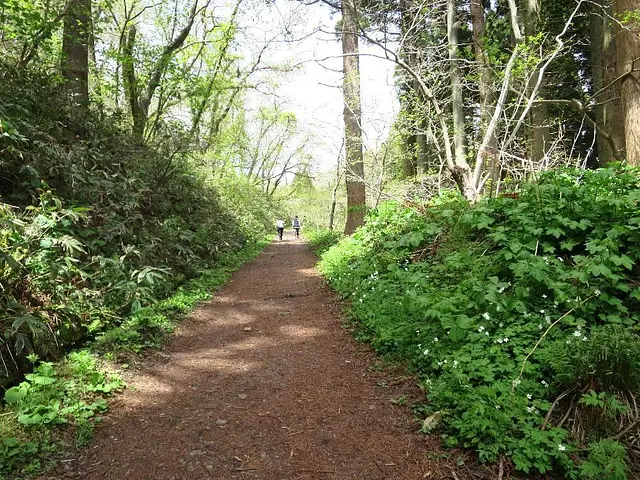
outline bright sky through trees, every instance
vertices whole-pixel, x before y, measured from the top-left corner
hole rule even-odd
[[[343,101],[341,91],[342,72],[341,45],[334,33],[340,14],[331,14],[330,8],[324,4],[306,5],[290,0],[277,0],[269,6],[245,3],[245,14],[240,23],[248,36],[266,39],[277,37],[276,44],[265,53],[266,65],[298,65],[294,71],[286,74],[267,72],[265,76],[279,84],[267,92],[273,98],[268,102],[280,104],[285,109],[295,113],[302,131],[314,131],[317,137],[310,152],[320,170],[330,170],[334,165],[342,144],[343,129],[342,118]],[[397,112],[398,105],[393,86],[394,64],[387,60],[369,55],[382,55],[378,48],[361,42],[361,75],[362,81],[364,142],[367,150],[375,149],[384,141]],[[260,91],[251,93],[252,104],[259,105],[265,103],[265,89],[260,87]],[[250,48],[255,49],[256,42]]]

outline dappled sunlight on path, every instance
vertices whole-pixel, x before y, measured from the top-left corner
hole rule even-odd
[[[229,284],[210,301],[203,304],[180,328],[163,352],[156,355],[130,379],[131,388],[120,397],[98,432],[95,440],[75,462],[66,463],[53,478],[120,479],[291,479],[306,478],[339,479],[417,479],[430,472],[425,438],[415,433],[418,427],[407,410],[393,405],[388,400],[399,392],[377,386],[383,374],[370,370],[371,352],[356,344],[342,328],[335,301],[313,269],[314,258],[304,240],[275,241],[256,259],[234,275]]]

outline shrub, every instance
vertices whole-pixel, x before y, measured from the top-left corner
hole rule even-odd
[[[330,247],[338,242],[343,236],[341,233],[334,230],[324,229],[312,230],[314,229],[305,231],[305,235],[316,254],[320,255],[330,248]]]
[[[352,299],[352,312],[370,332],[374,346],[382,353],[407,359],[428,394],[427,414],[442,414],[445,443],[474,449],[482,461],[491,462],[507,455],[519,471],[545,473],[556,469],[570,479],[599,471],[600,478],[616,478],[624,468],[625,455],[616,455],[615,466],[603,464],[593,450],[600,440],[617,434],[636,420],[624,406],[632,399],[621,391],[638,394],[638,385],[632,377],[638,356],[638,340],[630,330],[637,327],[640,308],[640,262],[639,169],[622,168],[593,171],[560,170],[543,174],[538,183],[525,186],[517,199],[508,197],[486,200],[472,207],[456,197],[439,200],[416,210],[394,203],[384,204],[370,215],[365,226],[324,253],[319,267],[333,287],[344,296]],[[572,427],[593,408],[609,412],[601,418],[613,418],[587,434]],[[623,444],[614,442],[604,446],[614,450]]]

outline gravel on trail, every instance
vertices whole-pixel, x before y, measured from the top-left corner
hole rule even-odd
[[[339,304],[314,269],[315,258],[306,242],[289,236],[268,246],[262,254],[233,275],[228,284],[185,320],[162,351],[149,357],[128,378],[129,388],[115,400],[90,445],[62,462],[58,470],[42,478],[124,479],[278,479],[421,479],[468,478],[464,469],[457,469],[454,460],[445,460],[437,440],[418,433],[419,428],[409,408],[391,402],[405,394],[410,401],[423,394],[400,373],[371,367],[377,359],[369,347],[357,343],[341,325]]]

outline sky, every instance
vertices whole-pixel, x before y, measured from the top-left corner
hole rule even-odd
[[[314,139],[310,152],[318,169],[326,172],[334,168],[342,145],[343,131],[343,104],[341,91],[342,77],[341,43],[334,33],[336,24],[340,19],[340,13],[332,14],[330,7],[320,4],[307,6],[295,0],[276,0],[266,5],[248,4],[240,25],[247,26],[247,40],[252,48],[279,35],[264,56],[264,63],[274,65],[285,64],[298,66],[293,73],[267,74],[275,83],[270,90],[271,99],[265,99],[263,94],[257,94],[249,101],[258,104],[271,101],[278,103],[282,108],[295,113],[301,130],[312,133]],[[365,149],[375,149],[384,141],[399,109],[393,84],[394,64],[387,60],[370,56],[382,54],[378,48],[361,42],[360,51],[366,55],[360,57],[363,127]]]

